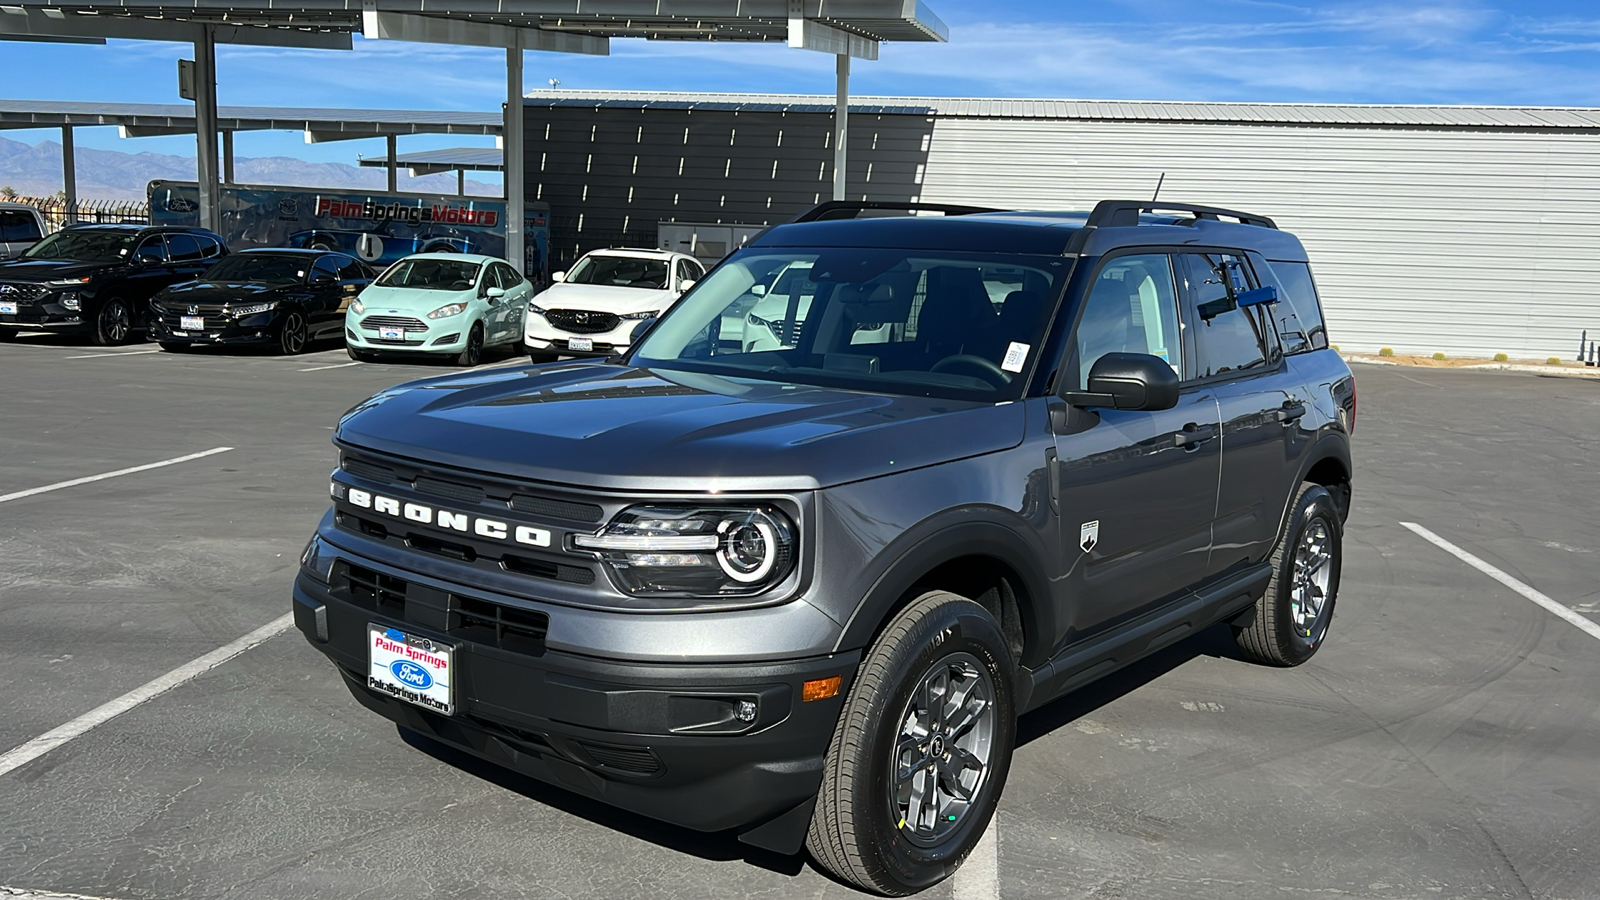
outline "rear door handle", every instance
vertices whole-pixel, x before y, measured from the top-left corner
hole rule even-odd
[[[1278,422],[1287,425],[1306,415],[1307,409],[1305,402],[1293,401],[1286,401],[1280,409],[1274,411],[1274,417]]]
[[[1196,423],[1187,423],[1182,430],[1174,433],[1174,446],[1192,450],[1197,449],[1199,445],[1213,439],[1216,435],[1216,427],[1211,425],[1200,425]]]

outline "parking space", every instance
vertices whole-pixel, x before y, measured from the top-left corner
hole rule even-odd
[[[1412,521],[1593,621],[1600,621],[1600,525],[1585,513],[1600,485],[1589,457],[1600,442],[1600,381],[1475,372],[1358,368],[1357,476],[1339,607],[1328,645],[1307,666],[1279,671],[1238,661],[1225,627],[1208,631],[1027,717],[995,831],[961,875],[927,893],[934,898],[1594,897],[1600,881],[1600,790],[1592,771],[1600,752],[1600,642],[1403,527]],[[119,898],[437,896],[606,898],[858,896],[800,861],[750,850],[730,836],[683,832],[398,737],[393,726],[356,705],[324,659],[291,629],[0,776],[0,885]],[[0,723],[1,754],[284,615],[297,555],[326,503],[330,426],[356,401],[399,380],[450,371],[430,365],[351,364],[338,347],[289,358],[258,354],[148,353],[145,344],[104,350],[38,337],[0,346],[0,495],[226,447],[208,456],[0,503],[0,621],[7,697]]]

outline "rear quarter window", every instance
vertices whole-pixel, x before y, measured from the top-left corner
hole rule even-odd
[[[1325,349],[1329,346],[1320,303],[1309,266],[1303,262],[1269,261],[1267,266],[1280,291],[1279,301],[1273,308],[1273,314],[1285,353],[1290,354]]]

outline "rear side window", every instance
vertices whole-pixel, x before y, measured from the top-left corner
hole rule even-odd
[[[1296,353],[1324,349],[1329,346],[1319,300],[1308,263],[1275,261],[1268,263],[1269,271],[1276,279],[1280,294],[1279,300],[1272,312],[1286,353]]]
[[[203,257],[207,259],[218,257],[222,254],[222,246],[215,239],[205,235],[194,235],[192,236],[198,243]]]
[[[32,215],[22,210],[0,210],[0,241],[7,242],[36,241],[42,237],[36,221]]]
[[[1277,345],[1271,324],[1260,306],[1240,308],[1236,299],[1237,294],[1251,288],[1247,267],[1240,256],[1226,253],[1182,253],[1187,290],[1186,316],[1193,335],[1195,358],[1189,377],[1201,378],[1265,367],[1277,354]]]
[[[199,244],[194,236],[183,233],[172,233],[167,235],[169,258],[172,262],[184,262],[202,259],[201,249]]]

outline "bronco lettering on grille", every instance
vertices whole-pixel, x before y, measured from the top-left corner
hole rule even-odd
[[[506,522],[487,518],[477,517],[412,502],[406,502],[351,487],[347,493],[347,499],[352,505],[396,518],[421,523],[431,524],[443,529],[472,534],[495,540],[509,540],[530,546],[549,547],[551,542],[551,533],[543,529],[521,525],[514,526]]]

